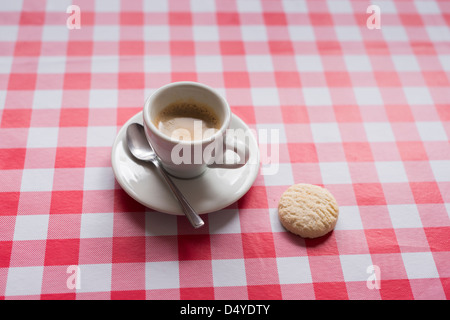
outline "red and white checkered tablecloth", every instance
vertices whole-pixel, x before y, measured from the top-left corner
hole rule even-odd
[[[450,295],[450,1],[286,0],[192,0],[188,1],[62,0],[0,1],[0,299],[284,299],[448,299]],[[232,111],[257,131],[275,129],[279,139],[260,142],[262,168],[249,192],[229,207],[203,216],[206,226],[194,230],[184,217],[155,212],[136,203],[116,182],[111,165],[111,149],[117,132],[127,120],[142,109],[145,98],[161,85],[180,80],[198,81],[217,89],[230,103]],[[277,214],[278,200],[284,190],[295,182],[322,185],[334,194],[341,208],[338,223],[332,234],[313,240],[306,240],[289,233],[280,225]],[[377,11],[366,11],[371,4],[380,8],[380,29],[368,29],[367,22]],[[262,174],[269,161],[276,166],[276,174]],[[75,28],[77,13],[75,5],[80,9],[79,29]]]

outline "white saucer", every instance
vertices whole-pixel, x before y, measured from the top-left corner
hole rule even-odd
[[[250,157],[246,165],[237,169],[228,169],[208,168],[201,176],[191,179],[181,179],[173,178],[175,183],[193,207],[200,214],[212,212],[225,208],[239,199],[250,189],[259,172],[259,150],[256,139],[251,133],[248,140],[250,152]],[[184,215],[180,206],[163,179],[156,170],[151,163],[142,162],[134,159],[126,145],[126,128],[132,123],[144,123],[141,111],[125,123],[118,133],[113,146],[111,158],[113,171],[118,182],[128,195],[143,205],[154,210],[170,214]],[[238,129],[249,130],[248,126],[238,117],[233,114],[229,129]]]

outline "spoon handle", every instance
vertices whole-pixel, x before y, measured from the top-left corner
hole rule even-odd
[[[184,213],[194,228],[198,228],[204,225],[204,222],[198,214],[192,207],[174,183],[167,172],[166,172],[157,159],[153,162],[169,186],[173,193],[176,197],[181,205]]]

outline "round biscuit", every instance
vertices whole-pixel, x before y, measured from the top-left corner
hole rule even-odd
[[[338,218],[339,210],[337,202],[332,194],[326,189],[319,186],[308,184],[295,184],[287,189],[282,195],[279,202],[278,211],[279,220],[286,229],[291,232],[305,238],[314,238],[322,236],[334,229]]]

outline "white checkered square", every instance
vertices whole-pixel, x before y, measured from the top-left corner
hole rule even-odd
[[[119,70],[119,64],[120,58],[117,56],[108,56],[96,55],[92,57],[91,62],[91,71],[94,73],[117,73]]]
[[[196,55],[195,58],[196,71],[201,72],[223,72],[223,68],[222,59],[219,55]],[[170,64],[168,69],[165,70],[170,70]]]
[[[115,137],[117,133],[117,128],[114,126],[101,126],[103,127],[96,126],[92,126],[87,128],[87,141],[86,145],[89,147],[109,147],[113,144]]]
[[[328,88],[324,87],[305,87],[303,88],[302,89],[304,98],[306,106],[331,106],[332,102],[330,94]]]
[[[348,166],[346,162],[324,162],[319,164],[321,172],[322,178],[324,184],[352,184],[351,177]]]
[[[346,64],[347,70],[351,71],[360,72],[367,71],[372,71],[372,67],[369,59],[368,56],[364,55],[345,55],[344,58]]]
[[[337,37],[339,41],[350,41],[354,42],[362,40],[362,36],[360,30],[357,26],[335,26],[335,29]]]
[[[312,283],[312,279],[308,256],[303,256],[301,257],[279,257],[276,259],[279,278],[281,284]]]
[[[381,29],[383,36],[386,41],[394,42],[399,41],[405,41],[405,42],[409,40],[408,36],[403,26],[399,26],[383,25]]]
[[[145,213],[145,232],[146,236],[177,235],[177,217],[174,215],[170,215],[163,213],[155,211],[150,211]]]
[[[112,273],[112,264],[85,264],[83,265],[79,265],[79,273],[77,274],[79,278],[79,283],[80,287],[76,292],[106,292],[111,291]]]
[[[306,13],[308,12],[308,8],[307,1],[305,0],[282,0],[282,2],[283,8],[285,12],[296,13]]]
[[[434,176],[436,181],[441,182],[449,182],[450,180],[450,160],[431,160],[430,163]]]
[[[193,37],[195,41],[217,41],[220,39],[219,36],[219,31],[217,27],[216,26],[206,25],[208,26],[200,25],[195,25],[192,27],[193,33]]]
[[[410,253],[402,253],[402,257],[407,274],[409,279],[420,279],[439,278],[439,274],[435,265],[432,253],[430,252],[412,252]]]
[[[376,162],[375,164],[380,182],[383,183],[391,183],[408,182],[408,178],[404,167],[402,162],[398,161],[385,161],[383,162]]]
[[[52,74],[57,73],[61,74],[65,72],[66,66],[66,57],[62,56],[41,56],[39,57],[38,68],[38,73],[43,74]]]
[[[411,105],[430,105],[434,104],[431,96],[429,90],[425,87],[403,87],[403,88],[407,102]]]
[[[370,254],[354,254],[350,255],[341,255],[339,256],[345,281],[351,282],[352,281],[365,281],[369,278],[369,274],[367,272],[367,268],[373,264],[371,258]]]
[[[170,56],[154,55],[150,56],[146,56],[144,60],[144,70],[147,72],[167,72],[171,70],[171,60]]]
[[[0,42],[7,41],[15,41],[17,38],[18,30],[18,26],[14,25],[1,25],[0,28]]]
[[[93,40],[96,41],[118,41],[120,38],[120,27],[117,25],[95,25],[93,29],[94,31],[93,36]]]
[[[357,103],[362,106],[382,105],[383,103],[382,97],[380,92],[378,88],[374,87],[353,87],[353,89]]]
[[[212,260],[212,266],[213,280],[214,286],[220,287],[227,286],[246,286],[246,277],[244,259],[224,259],[222,260]]]
[[[178,261],[166,261],[162,262],[149,262],[145,264],[145,287],[147,290],[154,289],[160,289],[179,288],[180,284],[179,275],[179,265]]]
[[[60,109],[61,107],[63,91],[61,90],[35,90],[34,92],[33,103],[33,109]]]
[[[195,0],[191,0],[190,2],[192,11],[197,13],[198,12],[215,12],[216,9],[215,2],[213,1]]]
[[[117,107],[118,99],[118,92],[117,90],[99,89],[91,89],[89,95],[90,93],[89,100],[89,107],[92,108],[115,108]]]
[[[416,58],[412,55],[391,55],[396,70],[400,72],[406,71],[409,72],[420,72],[421,70],[420,66]]]
[[[44,266],[33,266],[31,267],[11,267],[8,269],[5,293],[5,296],[40,295],[41,293]]]
[[[445,130],[441,122],[435,121],[437,122],[416,122],[416,125],[420,136],[423,141],[445,141],[449,139],[446,134]]]
[[[120,4],[120,0],[96,0],[95,3],[95,11],[98,12],[108,12],[119,13],[121,8]]]
[[[311,26],[307,25],[288,25],[288,30],[290,38],[293,41],[300,41],[311,42],[316,40],[314,30]]]
[[[21,185],[21,192],[38,191],[51,191],[53,186],[54,169],[47,168],[45,169],[24,169],[23,171]]]
[[[278,90],[275,88],[267,87],[269,88],[251,88],[251,93],[253,104],[255,107],[262,106],[278,106],[280,103],[278,94]]]
[[[303,72],[323,72],[323,67],[322,62],[320,56],[314,55],[296,55],[295,58],[296,63],[298,71]]]
[[[395,137],[393,133],[392,129],[389,123],[379,122],[365,122],[364,126],[368,141],[373,142],[390,142],[395,141]]]
[[[111,167],[88,167],[84,169],[84,190],[111,190],[115,188],[115,181],[114,174]]]
[[[388,205],[388,209],[390,217],[393,227],[397,229],[404,228],[423,228],[420,216],[416,205],[402,204],[400,205]]]
[[[339,217],[336,225],[335,230],[363,230],[363,227],[361,217],[358,206],[339,206]]]
[[[221,234],[236,233],[240,233],[241,229],[239,215],[239,211],[236,209],[224,209],[208,214],[209,224],[209,232],[212,234]]]
[[[274,70],[272,59],[269,55],[246,55],[245,57],[246,61],[247,69],[250,72],[273,72]]]
[[[16,220],[14,231],[14,241],[33,240],[47,240],[47,235],[49,219],[49,215],[17,215]]]
[[[242,40],[245,41],[267,41],[267,37],[266,28],[264,25],[242,25],[241,28]]]
[[[327,2],[330,13],[342,14],[346,13],[349,14],[353,13],[352,5],[350,1],[348,0],[327,0]]]
[[[329,122],[331,123],[311,123],[311,129],[313,137],[314,142],[321,143],[325,143],[342,142],[341,137],[338,125],[337,123],[333,123]]]
[[[113,236],[113,227],[114,213],[85,213],[81,215],[81,219],[80,238],[108,238]]]

